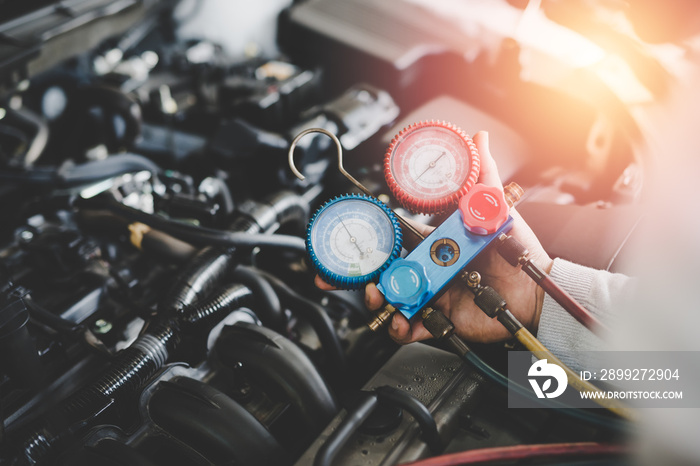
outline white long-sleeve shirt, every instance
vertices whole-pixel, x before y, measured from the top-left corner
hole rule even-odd
[[[550,275],[552,279],[585,308],[606,325],[614,328],[622,313],[622,308],[633,296],[636,280],[625,275],[598,270],[572,263],[562,259],[555,259]],[[586,369],[586,362],[580,359],[580,352],[609,350],[608,344],[577,321],[547,294],[544,299],[537,335],[538,339],[567,365],[575,370]]]

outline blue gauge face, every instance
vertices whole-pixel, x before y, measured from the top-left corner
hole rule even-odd
[[[362,285],[370,280],[386,265],[400,253],[400,234],[396,221],[386,207],[381,206],[373,199],[357,196],[353,196],[331,202],[319,210],[310,227],[308,239],[310,249],[313,253],[321,276],[336,286],[354,287]]]

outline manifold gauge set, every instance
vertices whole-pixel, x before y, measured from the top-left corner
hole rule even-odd
[[[374,281],[389,303],[408,318],[430,304],[453,278],[497,237],[511,229],[512,218],[502,189],[478,184],[480,161],[477,149],[470,137],[454,125],[439,120],[412,124],[395,136],[386,152],[384,163],[384,175],[390,191],[403,208],[413,213],[434,214],[452,213],[428,236],[424,238],[344,171],[338,142],[340,170],[366,194],[347,194],[328,201],[314,214],[308,226],[306,242],[310,258],[320,277],[330,285],[343,289],[358,289]],[[406,257],[401,257],[403,235],[402,227],[422,240]]]

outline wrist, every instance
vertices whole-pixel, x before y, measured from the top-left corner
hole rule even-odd
[[[533,279],[532,282],[535,288],[534,292],[535,296],[535,303],[534,307],[531,332],[536,335],[538,330],[545,297],[545,293],[544,289],[536,284]],[[549,275],[552,269],[554,261],[544,252],[541,257],[536,261],[536,265],[545,273]]]

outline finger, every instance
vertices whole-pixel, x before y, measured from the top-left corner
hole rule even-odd
[[[369,283],[365,289],[365,305],[369,310],[374,311],[380,309],[384,303],[384,297],[378,289],[374,283]]]
[[[430,234],[435,228],[434,226],[427,225],[420,223],[408,218],[404,218],[404,220],[414,228],[419,231],[422,235],[426,236]]]
[[[337,290],[337,288],[323,281],[319,275],[316,275],[314,281],[315,286],[318,288],[322,290],[328,291]]]
[[[412,341],[421,341],[433,338],[432,334],[426,329],[423,323],[422,319],[416,319],[411,322],[411,327]]]
[[[490,152],[488,131],[480,131],[473,136],[473,140],[478,150],[480,157],[480,163],[479,182],[489,186],[501,188],[502,184],[498,171],[496,163]]]
[[[431,338],[430,334],[424,326],[421,320],[414,320],[413,322],[409,322],[403,315],[398,312],[396,312],[393,317],[388,332],[390,337],[399,344],[406,344]]]
[[[392,316],[390,327],[388,331],[390,337],[399,344],[407,344],[411,342],[411,327],[409,322],[403,315],[397,312]]]
[[[414,228],[424,237],[428,236],[435,228],[435,227],[423,224],[412,220],[407,218],[403,219]],[[409,251],[415,248],[420,243],[420,238],[417,238],[410,234],[405,231],[403,236],[404,240],[404,247]]]

